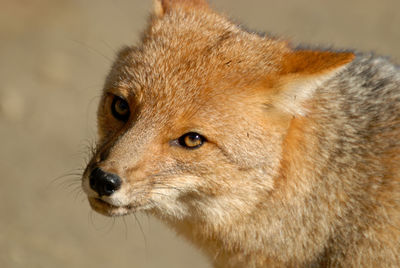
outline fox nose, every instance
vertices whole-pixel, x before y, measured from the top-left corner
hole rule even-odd
[[[119,176],[111,173],[105,172],[101,169],[97,167],[92,170],[92,171],[89,177],[89,179],[90,187],[100,195],[98,196],[109,196],[119,189],[121,185],[121,180]]]

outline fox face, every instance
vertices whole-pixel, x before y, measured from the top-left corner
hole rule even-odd
[[[98,110],[99,142],[92,159],[86,169],[82,183],[92,208],[100,213],[111,216],[123,215],[137,211],[145,211],[171,219],[192,219],[211,220],[222,224],[246,213],[276,190],[276,181],[282,172],[284,155],[288,150],[288,134],[295,118],[305,116],[308,111],[307,101],[313,95],[314,89],[328,79],[354,58],[351,53],[295,51],[285,42],[248,32],[212,11],[204,1],[156,1],[156,10],[140,44],[135,47],[128,47],[121,50],[106,80]]]
[[[249,196],[254,199],[259,191],[272,188],[273,183],[272,178],[276,174],[281,151],[281,145],[290,117],[269,110],[260,100],[256,84],[253,93],[237,83],[232,85],[222,76],[218,79],[210,79],[207,74],[196,73],[200,81],[191,80],[186,70],[182,69],[168,77],[150,81],[146,84],[140,84],[145,74],[140,73],[135,76],[125,73],[113,74],[108,82],[98,111],[99,117],[99,147],[88,169],[88,174],[84,184],[94,210],[110,215],[119,215],[140,209],[155,210],[159,213],[182,217],[186,217],[194,213],[200,213],[202,217],[223,217],[223,211],[231,211],[235,209],[226,207],[233,202],[233,207],[242,208],[241,202],[249,202]],[[120,178],[121,186],[110,195],[105,194],[100,197],[96,187],[90,187],[90,180],[96,180],[96,176],[91,175],[96,168],[108,173],[115,174]],[[166,58],[157,69],[169,68],[170,61]],[[220,207],[214,213],[213,202],[217,202]],[[133,50],[129,49],[119,61],[125,61],[126,53],[130,54]],[[128,71],[131,66],[120,66]],[[185,81],[179,80],[188,75]]]

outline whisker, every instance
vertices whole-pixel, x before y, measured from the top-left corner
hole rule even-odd
[[[138,226],[142,234],[144,242],[146,253],[146,258],[148,257],[147,254],[148,251],[147,250],[148,248],[147,241],[144,231],[140,222],[139,219],[138,219],[136,214],[134,213],[133,215],[137,224],[138,224]]]
[[[93,210],[90,210],[88,214],[88,223],[91,224],[95,229],[93,217],[93,212],[94,214]]]
[[[109,62],[107,63],[113,63],[113,60],[109,57],[105,55],[105,54],[101,52],[97,49],[81,41],[74,39],[70,39],[70,41],[75,42],[75,43],[80,45],[86,48],[90,51],[101,56]]]
[[[85,196],[83,192],[82,187],[81,187],[77,185],[78,186],[76,186],[70,190],[68,194],[72,196],[74,201],[76,201],[78,197],[83,196]]]
[[[134,194],[137,195],[143,194],[146,195],[154,194],[163,196],[168,197],[170,197],[170,195],[162,193],[151,191],[145,192],[147,191],[142,191]]]
[[[181,193],[182,193],[186,192],[181,189],[174,186],[164,185],[160,185],[162,186],[153,187],[150,189],[154,189],[156,190],[160,189],[175,190]]]
[[[110,45],[109,43],[104,40],[101,40],[102,43],[116,55],[118,54],[118,50],[117,50]]]
[[[125,239],[128,240],[128,228],[125,217],[122,217],[122,222],[123,220],[125,230],[124,235],[125,233]]]
[[[64,176],[62,179],[58,179],[60,180],[54,182],[53,184],[54,186],[54,183],[58,183],[56,185],[60,186],[61,187],[65,187],[78,182],[81,180],[81,174],[77,175],[73,174],[75,175]]]
[[[115,226],[116,218],[114,217],[110,218],[112,219],[112,222],[110,226],[104,234],[106,235],[110,234],[110,233],[114,227]]]
[[[102,232],[103,235],[108,235],[113,229],[115,225],[116,219],[115,217],[110,218],[108,217],[101,217],[104,219],[105,223],[104,225],[99,225],[97,222],[97,225],[94,219],[95,218],[94,215],[98,216],[92,211],[94,210],[91,210],[91,218],[90,216],[91,223],[93,227],[96,231]]]
[[[73,170],[72,170],[67,173],[61,175],[53,179],[48,183],[50,187],[52,184],[57,183],[61,180],[65,179],[67,177],[74,177],[83,175],[81,174],[83,173],[77,171],[81,171],[76,169],[75,169]]]
[[[86,167],[90,160],[96,153],[98,145],[97,144],[93,139],[86,139],[82,142],[85,143],[81,145],[82,149],[80,150],[84,157],[84,158],[85,165]]]
[[[47,187],[50,188],[55,187],[58,191],[61,190],[69,195],[73,195],[74,196],[74,200],[76,200],[79,195],[82,194],[81,182],[82,174],[81,170],[75,169],[74,169],[49,181]]]
[[[76,187],[74,187],[76,188],[72,190],[75,192],[74,197],[74,201],[76,201],[77,200],[79,196],[81,196],[85,197],[84,194],[84,193],[81,186],[80,185]]]
[[[82,194],[82,198],[80,200],[81,204],[82,203],[87,201],[87,199],[86,195]]]

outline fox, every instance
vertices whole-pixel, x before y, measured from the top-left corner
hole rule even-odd
[[[400,67],[387,58],[350,50],[339,50],[297,46],[286,40],[250,31],[214,10],[206,0],[155,0],[150,19],[139,44],[121,48],[105,81],[97,112],[98,139],[91,158],[82,176],[82,186],[92,209],[112,218],[142,211],[159,219],[202,251],[214,267],[399,267],[400,263]]]

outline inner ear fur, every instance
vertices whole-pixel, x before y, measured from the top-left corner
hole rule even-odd
[[[272,93],[268,95],[268,104],[294,115],[306,115],[307,111],[304,104],[308,100],[314,95],[315,90],[325,82],[332,78],[354,59],[355,55],[349,52],[316,51],[306,50],[295,50],[283,55],[280,70],[273,80],[273,89]]]
[[[154,13],[157,17],[161,17],[177,7],[187,9],[187,10],[194,9],[206,9],[210,8],[206,0],[153,0],[154,4]]]

